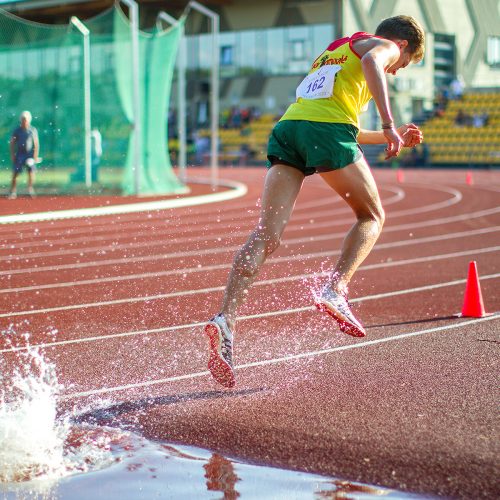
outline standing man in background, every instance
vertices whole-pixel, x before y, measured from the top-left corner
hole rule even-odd
[[[17,198],[17,192],[16,188],[17,182],[17,177],[25,166],[28,172],[28,193],[31,197],[35,195],[33,186],[37,161],[39,152],[39,143],[37,129],[31,126],[32,114],[28,111],[23,111],[20,116],[20,125],[13,131],[10,142],[10,146],[11,158],[13,166],[13,173],[9,199],[13,199]]]

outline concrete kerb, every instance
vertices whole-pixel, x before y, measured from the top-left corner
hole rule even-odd
[[[220,193],[212,193],[204,195],[162,200],[97,207],[32,213],[8,215],[0,216],[0,224],[8,224],[32,222],[73,218],[91,217],[129,213],[177,208],[200,205],[224,201],[244,196],[248,190],[246,185],[238,181],[220,180],[217,185],[220,187],[226,187],[231,189]],[[211,180],[198,179],[188,180],[193,183],[207,184],[211,185]]]

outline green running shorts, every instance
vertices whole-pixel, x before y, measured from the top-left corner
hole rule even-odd
[[[326,172],[342,168],[361,159],[364,153],[357,142],[358,128],[350,124],[315,122],[303,120],[284,120],[278,122],[274,127],[269,139],[267,153],[267,167],[271,168],[274,164],[285,164],[296,168],[303,172],[306,176],[321,172]]]

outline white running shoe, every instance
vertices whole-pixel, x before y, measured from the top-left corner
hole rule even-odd
[[[348,303],[346,296],[333,290],[328,284],[322,289],[320,296],[315,296],[315,305],[319,310],[328,314],[336,320],[342,332],[355,337],[363,337],[367,335],[362,325],[353,314]]]
[[[208,363],[208,368],[215,380],[224,386],[230,388],[235,386],[235,379],[232,360],[233,348],[233,335],[227,324],[225,317],[221,314],[218,314],[207,323],[204,330],[209,338],[210,351],[210,355]]]

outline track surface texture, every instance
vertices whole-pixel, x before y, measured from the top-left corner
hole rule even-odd
[[[417,493],[467,499],[498,498],[499,448],[496,394],[500,322],[500,171],[474,171],[474,185],[465,184],[465,171],[406,171],[404,182],[397,183],[395,170],[374,170],[387,215],[383,234],[350,285],[350,300],[368,335],[360,340],[341,333],[333,320],[313,307],[312,291],[321,287],[339,252],[343,237],[355,219],[346,205],[317,175],[307,179],[280,247],[265,265],[242,308],[235,335],[236,387],[227,391],[214,382],[207,371],[208,343],[202,324],[218,311],[232,257],[256,222],[265,169],[221,169],[220,178],[245,182],[249,191],[244,197],[219,203],[150,212],[0,225],[2,239],[0,281],[0,348],[4,363],[16,363],[16,350],[25,348],[27,332],[31,346],[41,346],[45,357],[56,363],[60,382],[64,385],[60,408],[82,408],[107,401],[106,424],[132,426],[148,438],[198,446],[252,462],[317,473]],[[490,315],[480,319],[454,317],[462,308],[469,261],[477,261],[485,309]],[[41,198],[15,201],[16,208],[31,212],[54,209],[54,203]],[[1,200],[0,213],[12,213],[11,201]],[[71,208],[86,201],[74,199]],[[201,169],[193,175],[210,175]]]

